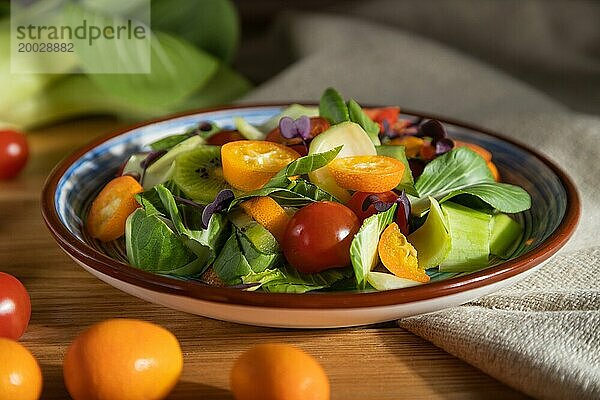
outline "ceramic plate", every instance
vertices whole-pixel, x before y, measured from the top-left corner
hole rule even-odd
[[[533,150],[492,132],[449,119],[412,112],[404,112],[403,117],[436,118],[445,123],[451,137],[479,144],[493,153],[494,160],[504,181],[522,186],[532,197],[533,208],[516,216],[524,227],[524,236],[510,260],[470,274],[441,274],[433,277],[430,283],[410,288],[370,293],[347,292],[296,294],[272,294],[209,286],[199,282],[148,273],[129,266],[126,262],[124,246],[120,241],[105,245],[88,237],[81,226],[95,193],[114,176],[122,162],[132,153],[145,149],[147,144],[165,136],[180,133],[202,121],[212,121],[225,128],[232,128],[234,117],[240,116],[254,124],[259,124],[278,114],[284,104],[229,107],[206,110],[146,123],[102,138],[78,151],[59,164],[48,178],[42,194],[42,212],[47,225],[61,248],[87,271],[120,290],[151,302],[198,315],[240,323],[278,327],[311,328],[338,327],[370,324],[433,311],[462,304],[516,282],[539,268],[564,245],[575,229],[580,210],[577,192],[570,179],[552,162]]]

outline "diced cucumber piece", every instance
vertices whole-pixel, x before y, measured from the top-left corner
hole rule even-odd
[[[288,107],[284,109],[281,113],[272,118],[268,120],[260,126],[260,130],[264,132],[269,132],[277,127],[278,127],[280,119],[286,116],[295,119],[297,119],[303,116],[312,117],[319,117],[319,111],[318,107],[312,107],[305,106],[298,104],[293,104]]]
[[[377,155],[376,149],[368,135],[358,124],[351,122],[343,122],[329,128],[328,130],[315,137],[312,141],[309,148],[309,155],[317,153],[322,153],[335,148],[339,146],[343,146],[337,157],[345,157],[363,155]],[[349,191],[338,186],[327,167],[324,167],[309,173],[309,177],[311,181],[327,192],[333,195],[343,203],[347,202],[351,197]]]
[[[122,173],[123,175],[128,174],[137,174],[141,176],[143,169],[141,163],[148,155],[148,153],[137,153],[130,156],[125,165]]]
[[[143,185],[144,189],[148,190],[157,185],[170,179],[174,171],[173,163],[178,156],[199,146],[204,144],[204,139],[199,136],[193,136],[188,139],[178,144],[157,160],[147,168],[144,176]]]
[[[271,254],[278,253],[280,249],[277,241],[273,235],[265,228],[241,210],[237,210],[229,214],[229,219],[235,226],[249,241],[257,250],[264,254]]]
[[[242,117],[234,117],[234,123],[236,128],[240,133],[244,137],[249,140],[264,140],[266,135],[257,128],[249,123]]]
[[[439,203],[435,199],[430,197],[431,207],[425,223],[408,237],[408,241],[414,246],[417,251],[417,256],[419,267],[426,269],[440,265],[446,258],[451,250],[452,245],[451,238],[446,218],[440,207]]]
[[[401,278],[391,274],[371,271],[367,275],[367,280],[369,284],[379,291],[397,289],[409,287],[419,285],[423,283],[411,280],[403,278]]]
[[[443,272],[469,272],[479,269],[488,265],[488,261],[490,249],[490,227],[491,215],[451,202],[444,202],[441,207],[448,225],[451,239],[451,249],[446,258],[440,264],[439,269]]]
[[[492,217],[491,226],[490,253],[504,259],[509,258],[513,251],[518,239],[521,237],[523,231],[521,225],[506,214],[499,213]]]

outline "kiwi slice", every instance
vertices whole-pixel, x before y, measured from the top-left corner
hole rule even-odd
[[[193,149],[178,156],[175,161],[175,167],[173,178],[176,185],[190,198],[198,203],[207,204],[213,201],[218,193],[223,189],[231,188],[223,178],[220,150],[220,146],[202,145]]]

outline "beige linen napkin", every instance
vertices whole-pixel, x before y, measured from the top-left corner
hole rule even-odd
[[[296,62],[257,89],[245,101],[316,100],[326,86],[335,86],[347,97],[353,97],[363,103],[395,104],[470,121],[498,131],[535,147],[556,161],[571,175],[580,191],[583,205],[580,227],[562,252],[542,269],[522,282],[494,294],[462,306],[400,321],[400,325],[502,381],[530,395],[541,398],[600,398],[600,118],[572,112],[560,102],[499,70],[443,45],[397,29],[337,15],[296,14],[282,18],[275,36],[288,39],[276,54],[289,54]],[[589,93],[581,91],[582,98],[593,102],[597,89],[591,81]],[[524,25],[519,32],[526,36],[529,30]],[[373,12],[386,14],[386,10],[378,9]],[[493,44],[501,49],[504,42]]]
[[[426,315],[401,320],[400,325],[507,384],[535,397],[562,399],[600,398],[600,267],[600,246],[557,256],[538,272],[526,279],[508,288],[461,306]]]

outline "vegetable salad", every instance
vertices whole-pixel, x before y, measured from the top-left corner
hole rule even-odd
[[[150,144],[150,152],[131,154],[117,177],[103,188],[92,205],[85,225],[90,235],[104,242],[124,237],[129,263],[145,271],[247,290],[294,293],[340,290],[386,290],[423,284],[444,273],[467,273],[484,268],[497,260],[509,258],[522,233],[522,226],[510,215],[531,208],[530,194],[518,186],[502,183],[491,153],[482,147],[450,138],[443,124],[437,120],[401,119],[399,107],[363,108],[354,100],[346,101],[334,88],[326,89],[317,108],[294,104],[260,126],[253,126],[240,117],[235,119],[235,130],[226,130],[208,121],[178,135],[169,136]]]

